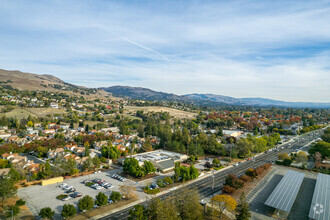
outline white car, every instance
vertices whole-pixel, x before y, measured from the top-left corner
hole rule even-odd
[[[69,185],[67,183],[63,183],[61,184],[57,187],[62,188],[67,187]]]
[[[68,190],[74,187],[72,186],[67,186],[62,189],[67,190]]]
[[[102,189],[104,188],[100,186],[96,186],[95,189],[98,190]]]

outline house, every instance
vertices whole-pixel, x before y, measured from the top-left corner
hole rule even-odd
[[[58,103],[56,103],[52,102],[51,104],[50,102],[50,107],[53,108],[59,108]]]
[[[117,149],[123,152],[124,151],[127,149],[122,145],[117,145]]]
[[[47,157],[50,158],[54,158],[58,156],[60,154],[64,154],[64,148],[57,148],[54,150],[49,149],[49,151],[47,153]]]
[[[75,151],[73,150],[79,146],[75,145],[69,144],[71,145],[65,145],[64,149],[70,150],[71,151]]]
[[[39,172],[40,168],[39,169],[40,164],[32,164],[28,166],[27,165],[26,170],[30,173],[35,173]]]
[[[49,129],[56,127],[56,123],[49,123],[48,126]]]
[[[18,153],[14,153],[14,155],[11,151],[10,153],[6,153],[2,154],[1,158],[7,160],[9,160],[11,163],[16,164],[22,161],[28,161],[27,157],[25,156],[19,156],[19,154]]]
[[[79,156],[85,156],[85,147],[76,147],[75,149],[74,147],[73,153]]]
[[[7,138],[11,137],[11,133],[0,133],[0,139],[7,139]]]
[[[108,145],[108,141],[98,141],[100,142],[95,142],[93,146],[96,150],[100,150],[102,147],[103,146],[107,146]]]
[[[69,129],[69,125],[63,124],[65,125],[60,125],[60,129],[61,128],[65,130],[68,130]]]
[[[231,137],[236,137],[236,138],[240,136],[240,134],[241,136],[243,132],[238,130],[224,130],[222,131],[224,136]]]
[[[0,130],[5,130],[3,131],[8,130],[8,126],[0,126]]]
[[[44,132],[42,133],[47,134],[55,134],[55,130],[53,129],[46,129],[42,131]]]
[[[8,175],[10,170],[10,168],[2,168],[4,169],[0,169],[0,176]]]

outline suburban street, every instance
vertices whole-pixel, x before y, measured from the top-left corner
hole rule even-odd
[[[307,144],[316,139],[320,137],[321,133],[320,131],[316,131],[303,135],[299,136],[275,148],[271,151],[262,154],[256,157],[250,161],[246,161],[237,166],[232,167],[218,172],[214,174],[214,189],[213,186],[213,177],[209,176],[192,183],[188,183],[187,185],[181,187],[174,192],[179,193],[186,187],[191,188],[195,188],[198,190],[201,199],[208,197],[222,189],[226,176],[231,173],[239,176],[243,174],[248,168],[255,168],[261,165],[269,162],[274,163],[277,159],[278,153],[283,153],[285,152],[290,153],[295,151],[303,147]],[[133,207],[129,207],[98,219],[127,219],[129,216],[129,211]],[[164,199],[172,194],[170,192],[165,194],[158,196],[159,199]],[[147,207],[148,200],[139,204]]]

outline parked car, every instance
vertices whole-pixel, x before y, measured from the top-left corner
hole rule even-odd
[[[67,183],[63,183],[59,185],[59,188],[63,188],[68,186],[68,184]]]
[[[66,201],[70,199],[70,196],[68,196],[61,199],[64,201]]]
[[[67,186],[62,189],[67,190],[68,190],[74,187],[72,186]]]
[[[113,200],[109,199],[108,198],[108,202],[109,204],[113,203]]]
[[[79,192],[75,192],[71,194],[70,197],[75,198],[83,196],[81,195],[83,194]]]
[[[95,188],[97,190],[99,190],[103,188],[104,187],[99,186],[98,184]]]
[[[72,188],[68,190],[67,189],[66,193],[71,193],[76,191],[76,189],[74,188]]]

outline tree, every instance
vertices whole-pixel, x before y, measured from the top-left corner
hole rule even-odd
[[[129,219],[130,220],[146,220],[148,219],[146,211],[147,210],[143,207],[145,206],[139,205],[135,205],[134,208],[129,211],[130,216]]]
[[[278,156],[279,160],[281,160],[290,159],[290,155],[289,157],[288,155],[285,151],[284,153],[279,153]]]
[[[296,156],[297,162],[306,162],[308,160],[308,156],[305,152],[301,151],[299,151]]]
[[[199,199],[200,199],[197,191],[193,189],[185,189],[180,193],[176,194],[174,199],[175,203],[175,208],[176,206],[178,211],[181,218],[182,219],[189,219],[196,220],[203,219],[203,208],[201,204],[199,203]]]
[[[94,165],[93,166],[93,161],[89,156],[86,160],[85,162],[84,160],[83,167],[83,168],[88,170],[92,170],[92,169]]]
[[[93,208],[94,204],[93,198],[87,195],[88,196],[85,196],[78,201],[78,207],[80,211],[89,210]]]
[[[144,169],[145,174],[153,173],[156,172],[156,169],[153,164],[149,161],[144,161],[143,167]]]
[[[68,218],[73,216],[76,215],[77,211],[75,207],[73,206],[75,205],[69,204],[64,204],[64,205],[61,212],[61,216],[64,218]],[[79,207],[79,202],[78,205]]]
[[[115,202],[120,200],[121,198],[121,193],[119,192],[113,191],[109,197],[111,200]]]
[[[87,140],[84,144],[85,150],[85,156],[89,156],[89,149],[90,145],[88,141]]]
[[[13,205],[14,206],[10,206],[7,208],[6,217],[8,218],[13,217],[19,214],[20,210],[19,206]]]
[[[135,188],[129,185],[121,185],[120,184],[119,189],[125,199],[129,199],[133,196],[133,192],[135,189]]]
[[[236,149],[239,157],[244,158],[250,156],[251,152],[251,151],[253,148],[253,144],[246,138],[241,138],[236,145]]]
[[[321,153],[323,159],[324,158],[330,157],[330,143],[324,141],[320,141],[315,144],[313,145],[312,146],[308,151],[309,154],[314,155],[316,151],[317,152]]]
[[[212,163],[213,165],[218,167],[220,164],[220,163],[219,159],[215,158],[216,159],[213,159]]]
[[[46,208],[42,208],[39,213],[39,216],[43,218],[45,218],[52,219],[52,218],[55,213],[55,211],[54,211],[49,207],[44,207]]]
[[[33,125],[34,125],[32,121],[28,121],[27,123],[27,127],[33,127]]]
[[[145,174],[142,168],[140,167],[139,162],[138,160],[132,157],[128,158],[126,158],[124,162],[123,169],[126,172],[130,175],[134,177],[143,177]]]
[[[99,168],[101,164],[101,162],[98,156],[94,156],[94,158],[92,160],[94,167],[95,168]]]
[[[145,152],[152,151],[153,150],[150,140],[150,138],[148,137],[145,138],[145,142],[142,147],[142,148]]]
[[[99,206],[102,206],[107,204],[109,202],[107,201],[108,199],[107,197],[104,193],[100,192],[96,195],[96,199],[95,204]]]
[[[236,208],[236,219],[239,220],[248,220],[251,216],[251,214],[249,210],[249,204],[247,203],[245,195],[243,190],[243,192],[240,197],[239,201]]]
[[[6,198],[10,198],[16,195],[17,191],[17,189],[14,185],[14,181],[8,176],[0,176],[0,197],[2,200],[3,205]]]
[[[211,199],[211,203],[213,207],[217,207],[219,209],[220,213],[220,218],[222,218],[222,215],[225,210],[227,210],[231,212],[235,210],[237,204],[236,202],[231,196],[227,195],[216,195],[212,198]]]

